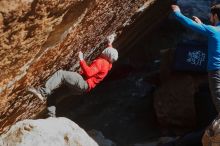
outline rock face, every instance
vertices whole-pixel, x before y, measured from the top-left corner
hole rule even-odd
[[[170,77],[168,82],[163,84],[155,93],[154,105],[156,110],[158,121],[163,128],[166,127],[172,127],[176,131],[184,129],[186,131],[194,128],[196,124],[196,115],[194,101],[194,95],[196,91],[195,87],[195,83],[193,79],[193,77],[185,75],[179,75],[181,76]]]
[[[26,87],[31,85],[36,86],[43,84],[49,76],[59,69],[64,69],[76,71],[78,67],[77,51],[81,50],[85,53],[85,57],[89,61],[98,55],[104,47],[104,41],[106,36],[114,32],[117,33],[118,37],[115,45],[120,48],[119,54],[121,54],[131,47],[133,42],[153,28],[167,13],[170,8],[170,4],[171,0],[142,0],[130,1],[124,0],[120,1],[108,0],[110,1],[100,0],[46,0],[2,0],[0,3],[0,32],[1,36],[0,43],[1,48],[0,53],[1,58],[0,65],[1,72],[0,73],[0,132],[4,131],[8,126],[19,120],[36,116],[41,111],[45,108],[45,104],[43,104],[37,99],[25,92]]]
[[[70,120],[66,118],[50,118],[46,119],[32,120],[27,120],[21,121],[12,126],[8,132],[4,134],[1,135],[0,140],[0,145],[3,146],[57,146],[98,146],[98,144],[91,138],[90,138],[88,134],[76,124]]]

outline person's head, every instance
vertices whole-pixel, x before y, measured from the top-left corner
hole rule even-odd
[[[102,51],[101,56],[106,59],[111,63],[115,62],[116,60],[117,62],[118,56],[118,52],[115,48],[109,47],[107,48],[106,48]]]
[[[217,5],[213,5],[211,8],[211,14],[210,19],[211,23],[215,25],[219,22],[220,18],[220,4],[215,4]]]

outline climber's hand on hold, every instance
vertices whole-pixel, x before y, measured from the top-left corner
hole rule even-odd
[[[178,5],[171,5],[172,10],[175,12],[180,12],[180,9]]]
[[[78,56],[80,60],[80,61],[84,60],[83,55],[84,54],[80,51],[78,54]]]

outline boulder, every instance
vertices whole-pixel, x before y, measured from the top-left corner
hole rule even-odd
[[[179,72],[174,70],[172,66],[174,57],[174,51],[172,48],[162,52],[160,71],[160,77],[161,83],[154,93],[154,107],[158,121],[160,126],[164,131],[166,133],[174,133],[180,135],[190,131],[195,128],[196,128],[197,124],[198,112],[203,111],[200,109],[196,109],[195,102],[195,95],[199,90],[199,86],[207,82],[207,74],[202,74],[186,72]]]
[[[164,128],[173,127],[170,129],[175,129],[174,131],[178,133],[178,132],[183,130],[185,132],[195,127],[196,123],[196,115],[194,101],[194,95],[196,90],[195,85],[193,78],[189,75],[181,75],[174,77],[170,77],[168,81],[160,86],[158,90],[155,91],[154,104],[155,109],[158,121],[161,127]]]
[[[34,120],[27,120],[21,121],[12,126],[8,132],[1,135],[0,138],[0,145],[5,146],[59,146],[98,146],[98,144],[82,129],[75,123],[70,120],[66,118],[61,117],[59,118],[53,118]]]
[[[118,1],[110,0],[82,0],[78,1],[74,0],[10,0],[0,0],[0,32],[1,36],[0,43],[1,48],[0,53],[1,58],[0,65],[1,72],[0,73],[0,133],[7,129],[11,125],[17,121],[28,118],[36,117],[44,108],[46,104],[41,102],[26,92],[27,86],[38,86],[44,84],[50,75],[60,69],[77,71],[79,67],[77,52],[80,50],[84,52],[86,60],[89,62],[98,55],[105,47],[105,39],[107,35],[114,33],[118,36],[114,45],[119,49],[119,54],[121,55],[131,48],[133,43],[156,26],[162,19],[166,17],[170,9],[171,0],[138,0],[132,1],[122,0]]]

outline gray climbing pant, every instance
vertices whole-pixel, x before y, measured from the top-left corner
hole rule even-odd
[[[46,94],[46,95],[50,95],[54,90],[58,88],[62,85],[64,84],[71,88],[71,92],[75,95],[79,95],[85,92],[88,88],[88,84],[83,78],[81,75],[75,72],[60,70],[59,70],[53,74],[46,83],[44,88],[43,89]]]
[[[215,70],[217,71],[209,71],[208,73],[209,85],[210,91],[212,95],[212,99],[216,109],[219,114],[220,110],[220,70]]]

